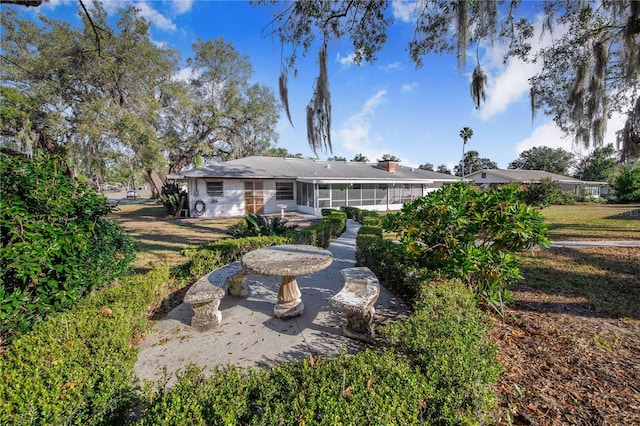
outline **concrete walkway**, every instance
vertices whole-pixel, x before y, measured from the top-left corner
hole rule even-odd
[[[640,241],[552,241],[549,247],[640,247]]]
[[[352,220],[348,220],[347,230],[328,247],[334,257],[332,265],[317,273],[297,277],[305,309],[302,315],[292,319],[284,320],[273,317],[273,311],[280,282],[279,278],[254,275],[247,276],[248,299],[238,299],[228,296],[223,298],[219,308],[223,317],[223,325],[216,329],[203,332],[196,331],[189,325],[193,312],[188,304],[181,304],[154,325],[153,330],[142,342],[134,370],[139,380],[155,380],[163,378],[163,368],[172,375],[192,363],[203,368],[230,365],[254,367],[264,367],[290,360],[307,358],[311,355],[337,355],[344,349],[348,354],[364,350],[365,344],[343,336],[341,326],[342,316],[329,305],[327,299],[342,289],[341,269],[355,266],[355,238],[360,225]],[[407,314],[407,305],[382,287],[376,307],[376,323]]]

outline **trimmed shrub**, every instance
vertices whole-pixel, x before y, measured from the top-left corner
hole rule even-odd
[[[47,320],[37,323],[31,332],[16,339],[0,358],[0,424],[24,425],[97,424],[123,424],[124,418],[118,417],[136,402],[133,380],[133,367],[137,358],[137,350],[132,343],[146,329],[150,306],[154,305],[158,295],[166,294],[170,279],[167,269],[158,269],[148,274],[123,279],[118,283],[84,300],[71,310],[52,315]]]
[[[230,227],[227,233],[234,238],[240,238],[256,236],[269,236],[284,235],[295,229],[298,225],[287,225],[287,220],[277,216],[272,217],[261,215],[256,215],[250,214],[245,217],[244,220]]]
[[[458,281],[437,280],[429,284],[424,284],[414,305],[414,312],[407,320],[388,325],[382,331],[383,340],[388,347],[416,368],[433,388],[434,392],[425,402],[425,419],[427,424],[460,424],[475,423],[481,413],[487,413],[495,404],[495,396],[489,387],[499,379],[500,367],[496,357],[496,349],[489,337],[489,325],[481,311],[477,309],[474,294]]]
[[[105,217],[113,210],[106,198],[87,185],[68,177],[63,162],[55,157],[38,157],[31,159],[0,154],[0,264],[0,344],[14,335],[28,331],[34,323],[51,313],[72,307],[85,295],[127,272],[135,254],[134,242],[120,227]]]
[[[287,237],[273,236],[257,236],[259,237],[236,238],[229,238],[218,240],[211,243],[204,244],[194,249],[183,250],[183,254],[190,259],[183,268],[186,272],[187,276],[180,277],[189,280],[197,279],[222,266],[241,259],[243,255],[255,249],[277,245],[290,243],[291,239]]]
[[[380,237],[381,239],[383,235],[383,231],[381,227],[373,225],[374,226],[364,225],[360,227],[358,231],[358,235],[374,235]]]
[[[322,221],[331,224],[331,236],[336,237],[343,233],[346,228],[346,222],[347,218],[346,213],[337,210],[333,210],[330,214],[323,216]]]
[[[368,226],[381,226],[383,222],[382,218],[376,213],[377,214],[367,214],[362,216],[362,224]]]
[[[473,289],[481,302],[485,303],[501,312],[503,308],[503,301],[509,300],[510,294],[505,287],[520,279],[518,261],[512,254],[538,245],[545,247],[548,243],[544,219],[540,212],[522,202],[522,194],[516,186],[505,186],[490,190],[481,190],[472,184],[455,183],[404,205],[401,213],[387,215],[385,229],[399,233],[400,241],[394,251],[401,251],[400,258],[410,269],[424,268],[445,273],[450,277],[463,280],[466,285]]]
[[[221,425],[234,424],[257,425],[289,425],[296,424],[319,425],[333,424],[354,425],[358,424],[411,425],[420,424],[425,402],[432,393],[428,384],[409,364],[400,360],[392,353],[381,353],[366,351],[352,356],[343,355],[333,359],[316,358],[279,365],[269,370],[242,372],[235,368],[220,370],[209,379],[204,379],[200,372],[193,368],[182,375],[172,390],[166,390],[161,387],[154,393],[149,393],[146,407],[142,413],[140,424],[145,425]]]
[[[349,206],[341,206],[340,209],[346,213],[348,219],[356,219],[359,210],[357,207]]]

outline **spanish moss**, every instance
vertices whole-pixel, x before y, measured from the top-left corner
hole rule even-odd
[[[331,106],[328,75],[327,68],[327,45],[325,42],[319,53],[319,74],[315,82],[314,92],[311,100],[307,107],[307,133],[309,145],[317,157],[318,149],[328,150],[332,153],[331,136]]]
[[[471,96],[474,102],[476,109],[480,108],[480,103],[485,101],[486,97],[487,76],[479,64],[478,64],[474,70],[472,75],[471,90]]]
[[[293,126],[290,111],[288,97],[287,74],[286,70],[283,70],[280,75],[279,80],[279,93],[282,104],[288,119],[291,125]]]

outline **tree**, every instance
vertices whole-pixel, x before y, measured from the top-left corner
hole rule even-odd
[[[640,201],[640,162],[634,164],[630,164],[622,167],[614,178],[611,186],[614,191],[617,201],[625,203],[636,202]]]
[[[262,155],[270,157],[294,158],[303,158],[303,155],[301,153],[293,154],[289,152],[286,148],[280,147],[272,147],[263,151]]]
[[[199,154],[206,158],[223,161],[261,153],[276,139],[275,128],[279,112],[274,94],[265,86],[248,83],[253,71],[248,57],[237,52],[233,46],[220,38],[213,40],[197,40],[193,45],[194,57],[187,60],[193,72],[186,82],[175,81],[164,85],[161,97],[164,111],[159,131],[162,143],[169,155],[169,173],[177,173],[192,162],[195,156]]]
[[[420,165],[418,168],[423,170],[434,171],[434,167],[433,164],[429,163],[427,163]]]
[[[261,153],[277,139],[275,128],[280,113],[275,95],[267,86],[249,83],[252,71],[250,60],[221,39],[214,41],[198,41],[193,45],[194,57],[187,60],[195,73],[186,81],[177,81],[172,78],[177,70],[178,57],[172,49],[157,46],[150,38],[148,23],[134,6],[119,10],[115,27],[99,1],[90,13],[79,11],[83,23],[81,28],[75,28],[63,21],[40,17],[40,24],[19,18],[13,10],[3,10],[2,63],[2,88],[11,88],[15,93],[2,89],[2,114],[19,104],[22,116],[11,115],[13,124],[22,123],[8,135],[8,126],[2,126],[3,136],[8,136],[12,142],[63,155],[75,172],[97,181],[106,173],[106,160],[126,163],[129,169],[145,171],[159,194],[163,183],[160,178],[166,171],[175,172],[191,164],[198,154],[208,160],[223,160]]]
[[[472,129],[468,127],[464,127],[464,128],[460,130],[460,136],[463,140],[462,158],[464,161],[465,155],[465,147],[468,140],[473,136],[473,132]],[[461,170],[462,172],[462,178],[464,178],[464,168],[463,166]]]
[[[561,148],[552,148],[544,146],[542,147],[534,147],[521,153],[517,159],[511,162],[508,166],[509,169],[534,170],[540,170],[563,175],[567,175],[570,167],[574,164],[573,154],[566,151]]]
[[[368,158],[362,154],[360,152],[358,155],[357,153],[351,161],[354,162],[369,162]]]
[[[578,162],[574,176],[582,180],[591,181],[607,181],[609,177],[616,165],[615,152],[612,143],[602,148],[597,148],[590,154]]]
[[[458,165],[454,166],[454,175],[463,177],[480,170],[489,169],[498,169],[497,163],[487,158],[479,157],[478,151],[471,150],[466,153],[463,161],[461,160]]]
[[[9,9],[3,11],[2,18],[3,25],[2,52],[3,63],[2,86],[15,88],[24,98],[33,100],[24,112],[29,115],[31,142],[34,149],[63,155],[75,172],[93,179],[104,166],[102,159],[116,153],[125,153],[128,158],[135,157],[136,168],[148,164],[156,167],[162,161],[154,126],[159,108],[154,89],[171,78],[176,62],[172,52],[157,46],[150,40],[147,22],[131,7],[120,11],[115,27],[108,23],[107,15],[100,3],[96,3],[90,20],[87,14],[81,13],[82,28],[73,28],[65,22],[40,16],[40,24],[18,18],[16,13]],[[95,27],[101,28],[100,50],[96,48]]]
[[[542,70],[530,80],[532,113],[539,109],[552,117],[558,126],[587,145],[600,146],[608,117],[614,112],[629,114],[630,129],[621,135],[623,151],[640,143],[636,136],[640,133],[638,119],[638,98],[640,90],[640,5],[635,0],[605,1],[575,1],[551,0],[544,3],[541,32],[555,31],[554,44],[536,51],[531,46],[541,34],[535,30],[538,17],[531,13],[528,2],[450,1],[425,0],[415,3],[413,39],[407,44],[410,57],[419,68],[427,54],[456,52],[459,70],[465,70],[467,50],[474,44],[478,52],[497,41],[508,47],[504,61],[515,58],[542,64]],[[386,0],[377,0],[365,2],[312,0],[283,3],[276,0],[253,0],[258,4],[272,3],[276,8],[273,21],[266,31],[277,34],[283,45],[291,48],[284,56],[280,84],[280,93],[284,106],[288,110],[286,83],[288,74],[300,55],[304,56],[313,47],[316,37],[320,38],[320,75],[312,99],[329,99],[326,65],[327,49],[331,41],[346,38],[352,42],[354,63],[373,62],[386,42],[392,9]],[[308,121],[309,143],[330,142],[330,108],[318,108],[311,112],[321,119]],[[472,75],[471,94],[475,106],[479,107],[485,96],[488,78],[482,67],[478,55]]]
[[[452,173],[451,171],[446,165],[442,164],[437,166],[436,172],[440,173],[445,174],[451,175]]]
[[[344,157],[337,156],[334,156],[327,158],[327,161],[342,161],[346,162],[348,160]]]
[[[383,154],[383,155],[380,159],[376,160],[379,162],[388,161],[396,162],[399,163],[401,160],[397,157],[393,155],[389,154]]]

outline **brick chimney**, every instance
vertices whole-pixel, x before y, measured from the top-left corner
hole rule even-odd
[[[392,173],[395,173],[397,162],[393,161],[379,161],[378,163],[378,167]]]

